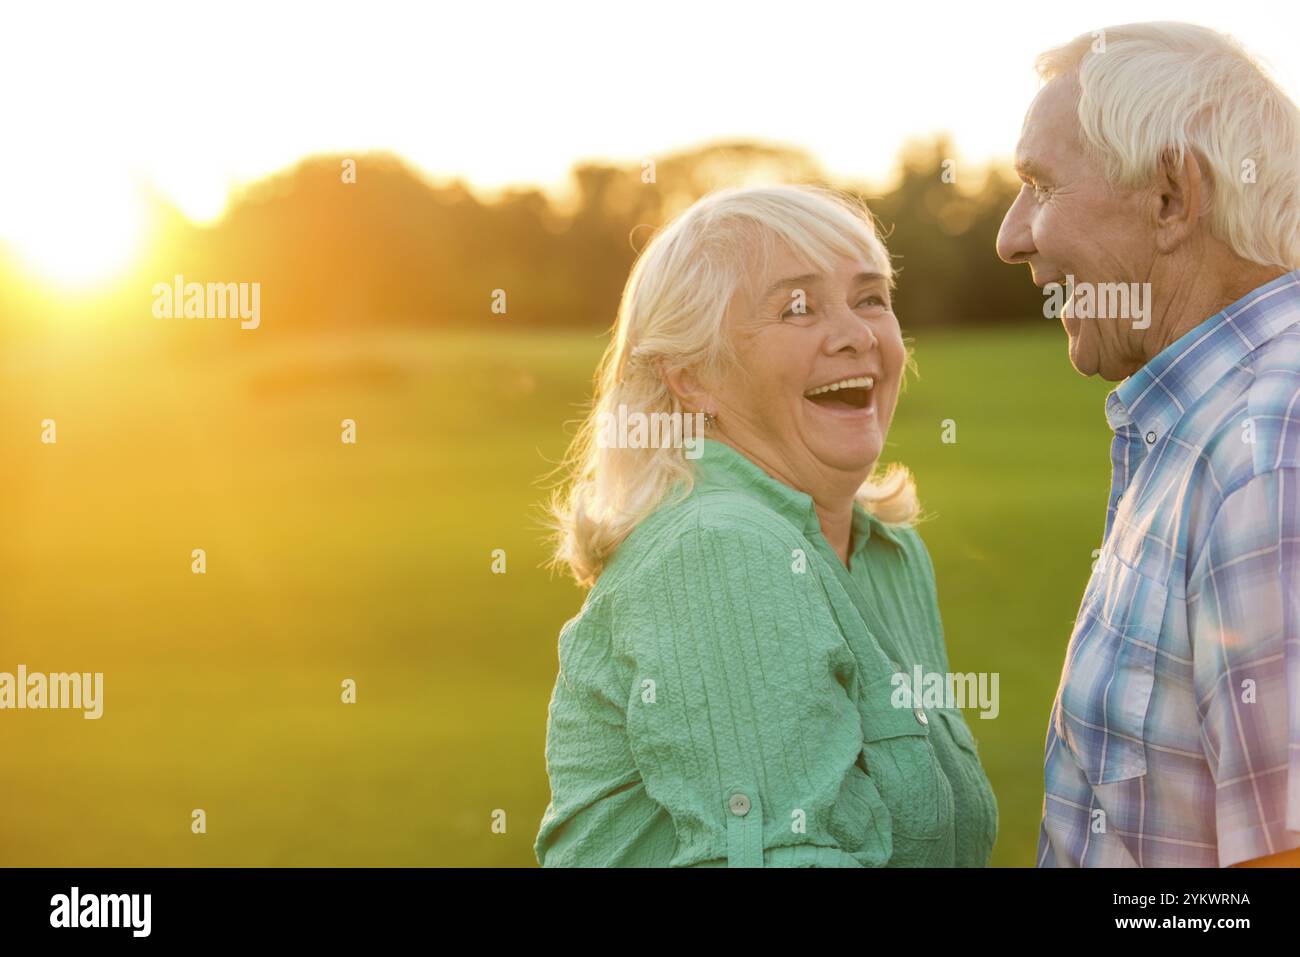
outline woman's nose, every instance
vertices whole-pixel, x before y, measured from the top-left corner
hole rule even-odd
[[[848,349],[858,353],[868,352],[876,346],[877,338],[869,322],[846,305],[835,311],[833,331],[827,337],[827,351],[832,354]]]

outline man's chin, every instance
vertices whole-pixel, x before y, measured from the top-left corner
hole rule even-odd
[[[1068,335],[1068,355],[1070,363],[1081,376],[1089,377],[1098,374],[1098,369],[1094,354],[1085,347],[1079,335]]]

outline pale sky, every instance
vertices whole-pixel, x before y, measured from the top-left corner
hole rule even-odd
[[[694,2],[510,3],[475,0],[458,5],[378,2],[226,3],[34,3],[7,10],[0,34],[0,131],[0,237],[45,265],[104,258],[109,247],[125,256],[140,234],[135,184],[151,183],[199,222],[219,216],[230,187],[262,177],[314,152],[394,151],[436,178],[460,176],[486,192],[514,182],[561,190],[573,162],[590,158],[634,162],[716,139],[741,137],[805,147],[836,177],[880,183],[888,178],[902,142],[944,129],[955,137],[958,164],[1010,156],[1025,108],[1038,86],[1031,66],[1037,52],[1084,32],[1134,20],[1183,19],[1231,32],[1264,60],[1295,98],[1300,90],[1300,12],[1260,4],[1097,0],[1086,4],[996,6],[934,2]],[[73,223],[81,248],[66,248]]]

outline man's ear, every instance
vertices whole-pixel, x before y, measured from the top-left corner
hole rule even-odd
[[[687,367],[669,367],[661,363],[658,368],[661,377],[669,389],[688,412],[714,412],[713,396],[700,380],[694,369]]]
[[[1172,151],[1165,151],[1158,165],[1155,192],[1153,197],[1156,241],[1157,247],[1162,254],[1172,252],[1192,235],[1199,223],[1207,186],[1202,174],[1203,167],[1194,150],[1185,148],[1182,163],[1178,164]]]

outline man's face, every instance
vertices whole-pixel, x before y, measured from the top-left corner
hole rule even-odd
[[[1106,183],[1101,166],[1083,151],[1076,112],[1079,88],[1074,76],[1062,76],[1046,84],[1030,106],[1016,150],[1016,169],[1024,185],[1003,220],[997,240],[998,255],[1008,263],[1029,263],[1034,284],[1065,283],[1067,275],[1073,275],[1076,286],[1149,281],[1156,256],[1153,225],[1147,214],[1147,192],[1115,189]],[[1069,339],[1069,360],[1080,373],[1117,381],[1135,372],[1143,363],[1142,340],[1149,330],[1135,329],[1133,318],[1074,318],[1067,309],[1061,318]]]

